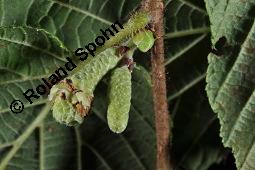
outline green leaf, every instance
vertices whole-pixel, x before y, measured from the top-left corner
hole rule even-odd
[[[209,28],[208,17],[202,2],[183,0],[172,0],[167,1],[166,12],[166,37],[165,41],[166,53],[167,82],[168,92],[168,98],[174,126],[173,129],[173,143],[172,148],[173,152],[173,156],[178,167],[190,170],[207,170],[211,165],[216,164],[223,160],[225,151],[218,136],[218,130],[219,126],[204,94],[205,85],[204,80],[206,75],[207,61],[206,55],[208,54],[210,41],[207,35],[210,30]]]
[[[4,27],[0,29],[0,42],[3,46],[0,49],[1,60],[0,58],[1,77],[0,92],[1,99],[0,106],[0,150],[1,154],[0,169],[18,169],[22,168],[27,169],[44,169],[48,168],[57,169],[63,169],[69,167],[76,167],[76,160],[76,152],[69,153],[76,148],[76,139],[73,134],[74,129],[68,129],[52,120],[51,116],[47,117],[49,111],[46,109],[40,112],[42,105],[45,101],[42,97],[31,104],[25,99],[22,93],[29,89],[34,88],[39,84],[43,84],[39,79],[46,77],[57,68],[66,61],[64,57],[70,54],[63,45],[57,38],[43,30],[29,27]],[[10,111],[9,106],[13,100],[18,98],[23,101],[25,107],[22,113],[16,115]],[[66,164],[61,161],[67,160]]]
[[[178,167],[182,167],[188,170],[207,170],[213,164],[218,163],[223,160],[226,155],[225,151],[220,139],[219,135],[219,124],[217,119],[210,107],[205,92],[201,92],[201,88],[205,88],[204,87],[205,82],[203,81],[198,84],[181,96],[177,100],[173,106],[172,115],[174,124],[173,133],[174,135],[172,149],[174,153],[174,157],[178,166]]]
[[[166,3],[166,26],[167,24],[166,33],[166,38],[173,38],[185,36],[190,35],[208,33],[210,30],[208,26],[208,18],[207,13],[204,8],[199,6],[194,3],[187,0],[167,0]]]
[[[125,1],[127,0],[117,1],[111,1],[99,0],[95,1],[79,0],[72,1],[68,0],[21,0],[18,2],[15,0],[3,0],[1,7],[0,18],[2,18],[1,23],[2,26],[13,25],[28,25],[43,28],[55,35],[69,48],[76,51],[76,48],[81,47],[93,41],[97,36],[97,35],[101,34],[100,29],[104,29],[109,27],[113,23],[118,20],[122,19],[133,9],[138,5],[139,0]],[[23,9],[18,11],[17,8]]]
[[[218,115],[221,126],[221,135],[225,146],[232,148],[238,169],[245,170],[253,170],[255,167],[255,136],[254,132],[255,128],[255,104],[255,95],[254,91],[255,83],[254,79],[255,75],[255,61],[254,56],[255,40],[255,24],[254,20],[255,16],[255,0],[244,1],[232,0],[206,0],[206,4],[209,14],[211,23],[212,35],[212,42],[214,46],[220,38],[225,37],[227,42],[221,45],[222,56],[218,56],[212,53],[208,56],[209,64],[207,72],[207,86],[206,88],[211,106]]]
[[[0,49],[0,53],[1,57],[0,62],[1,79],[0,88],[5,90],[0,91],[0,94],[3,99],[0,103],[0,113],[6,113],[10,111],[9,107],[11,103],[14,99],[19,99],[24,102],[25,108],[37,105],[43,103],[43,96],[38,99],[34,99],[32,104],[29,104],[29,101],[24,97],[23,93],[29,89],[33,89],[35,92],[35,88],[40,84],[43,84],[41,78],[47,78],[57,69],[64,64],[65,57],[69,57],[70,53],[57,38],[43,30],[30,27],[4,27],[0,29],[0,42],[3,46]]]
[[[0,123],[1,127],[1,142],[0,146],[1,152],[0,159],[1,157],[0,169],[12,169],[14,170],[22,168],[23,169],[62,169],[68,169],[73,168],[77,166],[76,162],[76,152],[74,152],[76,145],[76,139],[73,134],[74,134],[74,130],[69,128],[69,129],[57,123],[52,119],[51,115],[47,117],[49,110],[47,108],[42,110],[42,107],[36,107],[32,109],[27,108],[25,113],[21,113],[20,115],[13,115],[12,113],[6,114],[8,113],[1,114],[1,119]],[[38,113],[35,115],[30,113]]]
[[[165,66],[167,67],[167,83],[169,88],[169,92],[168,101],[172,100],[180,96],[195,85],[205,78],[205,75],[207,64],[206,58],[202,56],[202,54],[206,55],[208,52],[207,46],[204,46],[209,43],[207,36],[210,30],[209,27],[207,14],[203,6],[199,6],[197,1],[177,0],[167,0],[166,3],[166,36],[165,40],[166,56]],[[197,50],[200,50],[201,55],[197,56]],[[172,77],[170,80],[168,77]],[[183,67],[185,64],[185,68]]]

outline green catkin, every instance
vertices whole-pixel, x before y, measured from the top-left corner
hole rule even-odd
[[[119,45],[131,38],[140,30],[145,28],[149,23],[151,19],[150,14],[147,12],[143,11],[139,11],[137,12],[131,16],[127,23],[124,24],[123,29],[114,36],[111,37],[104,45],[106,48],[117,45]]]
[[[110,130],[116,133],[120,133],[124,131],[126,129],[129,117],[129,114],[131,102],[131,73],[127,66],[122,66],[124,67],[117,68],[113,71],[110,82],[109,87],[109,102],[107,114],[107,120]]]
[[[145,30],[141,31],[135,35],[132,39],[133,42],[137,47],[140,51],[145,52],[146,52],[151,49],[153,45],[155,40],[153,34],[150,30]]]
[[[70,76],[52,87],[49,96],[52,106],[53,117],[59,122],[71,126],[82,123],[84,118],[88,113],[94,96],[93,92],[96,86],[101,79],[108,71],[116,66],[122,57],[116,55],[116,49],[112,46],[119,46],[131,39],[136,34],[141,30],[143,30],[149,23],[151,18],[148,12],[139,11],[132,15],[122,30],[110,38],[104,45],[104,46],[98,49],[95,57],[89,56],[86,62],[81,63]],[[119,94],[119,96],[125,95],[124,99],[118,100],[121,99],[117,97],[112,97],[116,104],[110,103],[108,111],[110,116],[108,120],[110,128],[116,133],[120,133],[126,128],[128,119],[128,114],[130,106],[131,94],[131,74],[127,67],[117,68],[114,72],[115,81],[111,80],[113,84],[118,79],[126,81],[126,88],[119,80],[120,86],[123,90],[118,89],[126,93]],[[114,108],[118,110],[115,106],[119,107],[118,103],[123,103],[123,106],[120,107],[123,112],[123,115],[118,112],[113,116]],[[119,90],[114,90],[117,95]],[[123,75],[117,73],[123,71]],[[122,77],[126,74],[126,78]],[[115,89],[114,87],[110,89]]]
[[[107,49],[112,47],[117,46],[125,45],[126,42],[128,42],[128,40],[132,39],[133,36],[141,30],[142,30],[150,23],[151,19],[151,17],[149,13],[145,11],[139,11],[132,15],[131,16],[127,23],[124,24],[122,29],[108,40],[105,43],[102,47],[98,47],[95,53],[96,53],[96,55]],[[80,70],[81,68],[86,67],[88,62],[86,61],[82,61],[84,62],[80,63],[76,70]],[[90,60],[92,57],[90,54],[87,59],[88,60]]]
[[[93,92],[96,86],[101,79],[106,73],[117,65],[121,58],[121,57],[116,54],[116,48],[110,48],[102,52],[88,62],[87,65],[71,76],[65,79],[59,83],[53,86],[50,92],[49,99],[52,103],[53,117],[59,122],[70,126],[82,123],[83,119],[88,113],[90,109],[91,103],[94,97]]]
[[[115,67],[122,57],[118,56],[117,56],[115,48],[109,48],[103,52],[93,58],[86,66],[81,69],[77,73],[70,77],[69,77],[73,82],[74,86],[78,88],[79,89],[83,89],[83,91],[87,93],[91,93],[93,92],[95,87],[101,78],[111,69]]]

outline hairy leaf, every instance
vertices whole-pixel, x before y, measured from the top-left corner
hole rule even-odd
[[[125,0],[118,1],[118,0],[111,1],[99,0],[95,1],[81,0],[33,0],[21,0],[17,2],[16,0],[2,0],[1,6],[2,12],[0,12],[1,26],[14,25],[28,25],[43,28],[55,35],[61,39],[67,47],[73,50],[76,50],[76,48],[81,47],[93,41],[97,36],[97,35],[101,34],[100,29],[104,29],[109,27],[113,23],[118,20],[122,19],[133,9],[138,5],[139,0],[133,0],[129,1]],[[17,10],[16,7],[18,7],[23,10]]]
[[[204,88],[205,83],[206,82],[202,81],[177,99],[176,103],[173,106],[172,115],[174,123],[173,132],[174,135],[172,148],[174,153],[174,157],[178,166],[182,167],[188,170],[208,170],[212,164],[216,164],[222,161],[226,155],[225,156],[225,151],[220,139],[219,134],[219,124],[216,116],[213,112],[210,106],[206,97],[205,91],[201,92],[201,89]]]
[[[65,57],[69,57],[70,53],[57,38],[44,30],[28,27],[4,27],[0,29],[0,43],[3,45],[0,49],[0,56],[1,54],[0,62],[1,80],[0,87],[1,89],[0,94],[3,100],[1,100],[0,105],[0,113],[8,113],[11,102],[15,99],[20,99],[24,103],[25,107],[31,107],[43,103],[43,96],[37,99],[33,98],[31,99],[33,103],[31,105],[29,102],[24,96],[23,93],[30,89],[34,91],[39,84],[43,84],[42,78],[48,78],[57,69],[61,66],[64,65]]]
[[[68,155],[64,154],[74,150],[76,147],[75,137],[72,129],[61,126],[52,120],[51,116],[47,117],[49,111],[40,111],[42,107],[41,104],[45,102],[42,97],[38,99],[31,104],[25,99],[22,93],[29,89],[34,89],[38,84],[42,84],[41,78],[47,77],[55,69],[65,61],[64,57],[70,55],[68,51],[57,38],[43,30],[27,27],[5,27],[0,29],[0,43],[4,45],[0,49],[1,58],[0,61],[1,73],[0,96],[1,94],[0,111],[0,154],[1,161],[0,164],[0,169],[17,169],[21,168],[28,169],[42,169],[46,168],[59,169],[76,166],[75,162],[76,156],[75,151]],[[13,100],[18,98],[23,101],[25,107],[22,113],[16,115],[9,110],[9,106]],[[59,165],[58,161],[64,160],[63,159],[71,160],[66,164]],[[57,139],[62,142],[56,143]]]
[[[238,169],[245,170],[253,170],[255,167],[255,136],[254,132],[255,128],[255,93],[254,89],[255,85],[255,49],[255,24],[254,20],[255,16],[255,1],[253,0],[244,1],[232,0],[207,0],[206,3],[210,18],[212,33],[212,41],[213,45],[217,44],[216,48],[219,46],[216,54],[211,53],[208,57],[209,63],[209,67],[207,71],[207,86],[206,88],[211,106],[218,115],[221,125],[221,136],[226,147],[231,147],[235,156]],[[219,41],[223,36],[226,41],[219,44]]]
[[[166,59],[165,64],[167,68],[167,81],[169,84],[168,88],[169,93],[168,99],[172,100],[178,97],[200,81],[205,78],[205,75],[207,63],[206,58],[202,56],[202,54],[206,55],[208,52],[207,45],[208,41],[206,38],[210,30],[209,28],[207,12],[205,10],[203,6],[199,6],[196,1],[178,0],[167,0],[166,3],[166,36],[165,40],[166,54]],[[198,48],[201,55],[197,55]],[[181,67],[185,65],[185,68]]]

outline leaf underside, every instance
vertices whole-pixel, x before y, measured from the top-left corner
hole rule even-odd
[[[225,146],[232,148],[238,169],[243,170],[251,170],[255,169],[255,89],[255,20],[255,1],[253,0],[242,1],[236,0],[206,0],[206,5],[209,15],[211,23],[212,39],[212,43],[215,44],[220,38],[225,37],[227,41],[225,45],[223,43],[223,53],[220,57],[212,53],[208,55],[209,66],[207,72],[207,85],[206,89],[212,109],[218,114],[221,126],[221,135]]]

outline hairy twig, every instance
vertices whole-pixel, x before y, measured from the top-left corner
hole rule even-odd
[[[169,141],[170,135],[169,116],[167,100],[166,85],[165,71],[164,62],[164,21],[163,15],[164,9],[164,5],[162,0],[145,0],[142,5],[142,8],[150,12],[152,16],[151,28],[154,33],[156,40],[151,52],[152,79],[153,91],[153,96],[155,116],[156,131],[157,145],[157,151],[156,170],[168,170],[173,169],[170,163],[170,139]]]

